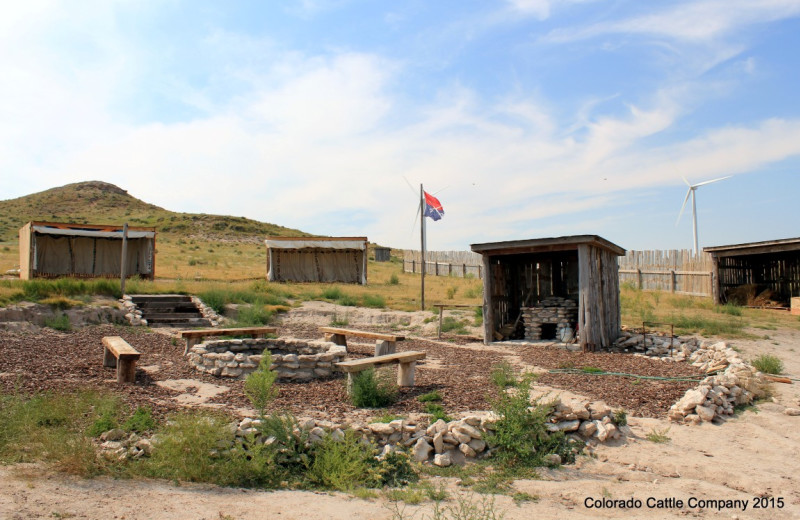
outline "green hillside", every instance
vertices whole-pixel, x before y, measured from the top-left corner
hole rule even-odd
[[[260,276],[264,273],[265,252],[263,241],[266,236],[311,236],[303,231],[240,217],[173,212],[137,199],[115,185],[98,181],[89,181],[66,185],[14,199],[0,201],[0,273],[18,267],[18,231],[28,220],[90,224],[124,224],[155,227],[157,232],[157,245],[156,276],[168,278],[201,278],[234,279]]]
[[[20,227],[30,220],[98,224],[121,224],[127,221],[130,225],[153,226],[161,233],[209,239],[236,240],[259,242],[267,235],[286,236],[308,236],[305,232],[240,217],[182,213],[173,212],[137,199],[115,185],[99,181],[90,181],[71,184],[10,200],[0,201],[0,238],[4,241],[15,241]]]

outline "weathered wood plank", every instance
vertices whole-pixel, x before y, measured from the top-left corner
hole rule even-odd
[[[335,364],[341,371],[349,373],[362,371],[372,367],[396,363],[407,363],[420,360],[426,358],[426,352],[415,351],[404,352],[354,360],[340,362]]]
[[[319,330],[324,333],[336,335],[352,336],[385,341],[402,341],[406,338],[400,335],[379,333],[349,329],[330,327],[320,327]]]

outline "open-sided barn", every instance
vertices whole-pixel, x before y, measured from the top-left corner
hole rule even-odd
[[[286,282],[331,282],[354,283],[365,285],[367,281],[367,237],[268,237],[265,241],[267,249],[267,276],[269,281]]]
[[[122,262],[123,226],[41,222],[29,222],[19,230],[20,279],[67,276],[76,277],[120,277]],[[128,277],[137,276],[153,280],[155,265],[155,227],[128,227],[126,250],[126,273]]]
[[[596,235],[580,235],[563,237],[476,244],[471,245],[472,251],[482,254],[484,277],[484,342],[488,343],[496,339],[557,339],[577,329],[582,347],[586,350],[608,347],[618,338],[620,330],[620,307],[617,257],[626,254],[624,249]]]
[[[714,300],[719,303],[727,302],[732,291],[743,286],[749,286],[758,292],[770,290],[770,299],[787,306],[792,297],[800,296],[800,238],[784,239],[704,248],[704,251],[711,255],[713,264],[712,273],[713,283],[712,287]]]

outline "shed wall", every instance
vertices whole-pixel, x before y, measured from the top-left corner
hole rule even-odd
[[[618,268],[617,256],[610,252],[587,244],[580,244],[578,248],[580,289],[578,319],[578,328],[580,343],[584,350],[593,350],[597,348],[608,348],[619,336],[621,323],[620,310]]]

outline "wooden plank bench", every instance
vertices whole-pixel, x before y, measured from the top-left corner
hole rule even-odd
[[[117,377],[117,382],[122,383],[133,383],[135,380],[135,365],[141,354],[119,336],[108,336],[102,338],[104,349],[103,365],[107,367],[116,367]]]
[[[394,354],[396,351],[396,342],[405,340],[404,336],[363,331],[348,329],[329,327],[320,327],[320,331],[325,334],[325,339],[339,345],[346,346],[346,337],[350,336],[376,340],[375,352],[375,356],[379,356],[389,354]]]
[[[352,386],[352,381],[354,374],[372,368],[389,364],[399,364],[397,382],[398,386],[414,386],[416,361],[426,358],[426,352],[416,351],[409,351],[341,362],[335,364],[336,367],[347,374],[347,387],[349,391]]]
[[[186,330],[178,331],[178,335],[181,339],[185,339],[186,343],[184,351],[185,356],[191,347],[202,342],[205,337],[210,336],[231,336],[248,335],[254,338],[262,338],[269,334],[273,334],[277,332],[277,327],[247,327],[243,328],[230,328],[202,329]]]

